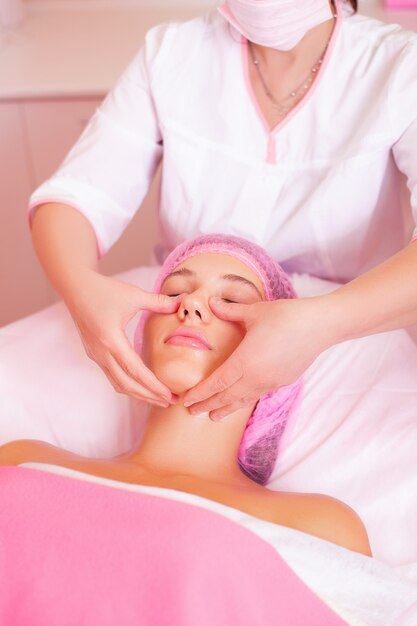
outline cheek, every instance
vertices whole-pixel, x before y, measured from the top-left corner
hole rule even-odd
[[[167,324],[169,320],[165,319],[158,315],[153,314],[149,314],[145,323],[143,331],[142,342],[141,357],[145,364],[152,369],[152,366],[155,360],[157,354],[160,349],[161,337],[165,337],[168,333]]]
[[[234,351],[241,342],[245,335],[245,330],[242,324],[227,322],[223,322],[217,333],[219,338],[217,345],[218,358],[219,362],[222,362],[228,358]]]

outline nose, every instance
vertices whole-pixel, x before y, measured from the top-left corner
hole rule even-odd
[[[208,303],[201,292],[196,291],[194,292],[183,296],[178,312],[179,317],[181,321],[190,320],[205,322],[209,321],[210,313]]]

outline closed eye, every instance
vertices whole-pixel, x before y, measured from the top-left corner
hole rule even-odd
[[[223,301],[227,303],[237,303],[237,301],[227,298],[222,298]],[[182,294],[178,293],[171,293],[169,294],[164,294],[166,295],[173,298],[178,296]],[[180,292],[183,293],[185,292]]]

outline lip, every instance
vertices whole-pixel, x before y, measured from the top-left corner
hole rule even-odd
[[[198,349],[212,350],[212,347],[203,333],[195,329],[188,327],[181,327],[169,334],[164,343],[171,343],[175,345],[181,345]]]

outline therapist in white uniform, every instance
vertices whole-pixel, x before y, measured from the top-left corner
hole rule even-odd
[[[277,387],[291,383],[327,348],[342,341],[417,324],[417,231],[408,230],[401,210],[400,171],[407,177],[414,222],[417,217],[417,34],[357,14],[354,0],[227,0],[221,7],[191,21],[159,25],[148,32],[144,44],[100,106],[58,170],[30,196],[29,217],[35,249],[50,280],[68,306],[89,357],[101,367],[117,391],[166,406],[177,399],[142,363],[123,332],[128,321],[141,309],[175,312],[179,301],[152,294],[98,273],[97,262],[120,236],[144,198],[159,162],[163,157],[160,212],[165,247],[159,251],[160,261],[178,242],[202,233],[223,232],[244,236],[266,248],[288,272],[305,273],[344,284],[328,295],[249,305],[211,302],[213,313],[226,319],[242,321],[248,329],[244,340],[226,364],[186,394],[184,400],[193,414],[209,410],[211,419],[219,419]]]

